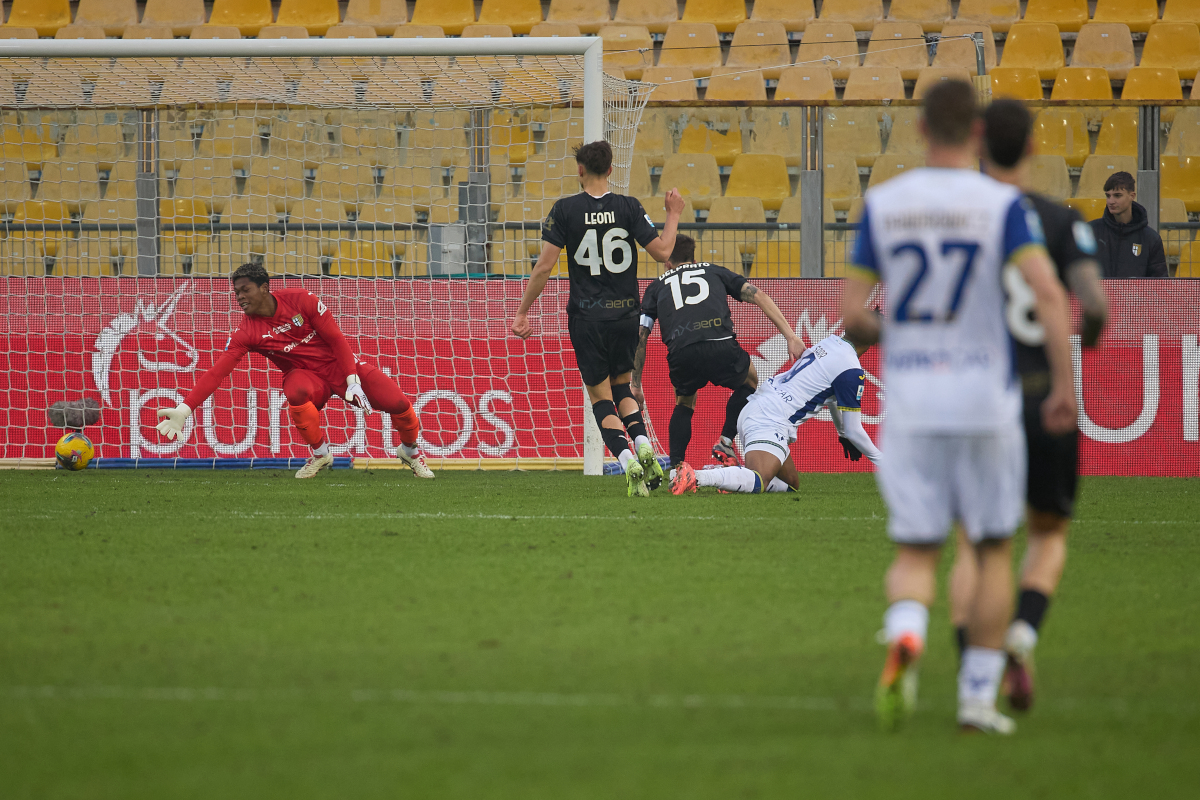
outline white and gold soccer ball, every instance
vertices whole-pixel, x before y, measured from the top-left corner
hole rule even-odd
[[[94,456],[94,447],[89,438],[79,431],[71,431],[64,435],[56,444],[55,451],[56,467],[62,469],[73,470],[83,470]]]

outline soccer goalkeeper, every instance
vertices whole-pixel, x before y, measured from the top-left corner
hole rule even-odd
[[[334,394],[370,415],[374,407],[389,414],[402,442],[395,453],[419,478],[435,478],[418,446],[419,421],[412,406],[399,387],[373,365],[356,358],[326,306],[314,295],[301,289],[270,290],[270,276],[261,265],[250,263],[237,268],[230,277],[235,297],[246,316],[230,338],[223,355],[199,379],[184,401],[172,409],[159,410],[158,432],[172,440],[181,433],[186,419],[209,397],[249,351],[262,354],[284,372],[283,388],[293,423],[314,452],[295,477],[310,478],[333,464],[333,457],[321,426],[320,410]]]

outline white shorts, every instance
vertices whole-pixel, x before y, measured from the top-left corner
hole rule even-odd
[[[984,539],[1011,538],[1022,517],[1026,484],[1026,453],[1023,429],[1017,424],[1007,431],[970,434],[905,433],[893,431],[885,424],[881,446],[883,456],[877,469],[877,481],[889,511],[888,532],[893,541],[903,544],[941,544],[947,536],[952,522],[959,521],[973,544]]]
[[[796,426],[788,420],[786,407],[781,404],[779,408],[766,396],[756,393],[750,397],[738,418],[738,432],[744,453],[755,451],[767,452],[784,462],[791,455],[789,443],[796,440]]]

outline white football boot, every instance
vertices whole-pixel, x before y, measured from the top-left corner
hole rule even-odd
[[[957,721],[961,731],[968,732],[978,732],[1002,735],[1010,735],[1016,732],[1016,724],[1014,720],[999,712],[993,704],[977,702],[960,703],[958,710]]]
[[[303,467],[294,474],[297,479],[305,479],[314,477],[322,470],[330,468],[333,465],[334,457],[328,453],[323,456],[314,455],[308,459]]]
[[[409,467],[416,477],[426,479],[434,479],[436,474],[427,466],[423,452],[418,449],[416,453],[412,456],[407,456],[402,445],[396,447],[396,457]]]

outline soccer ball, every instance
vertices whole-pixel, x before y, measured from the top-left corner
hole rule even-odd
[[[72,431],[64,435],[56,444],[55,451],[56,467],[61,469],[74,470],[83,470],[92,458],[94,453],[94,447],[89,438],[79,431]]]

